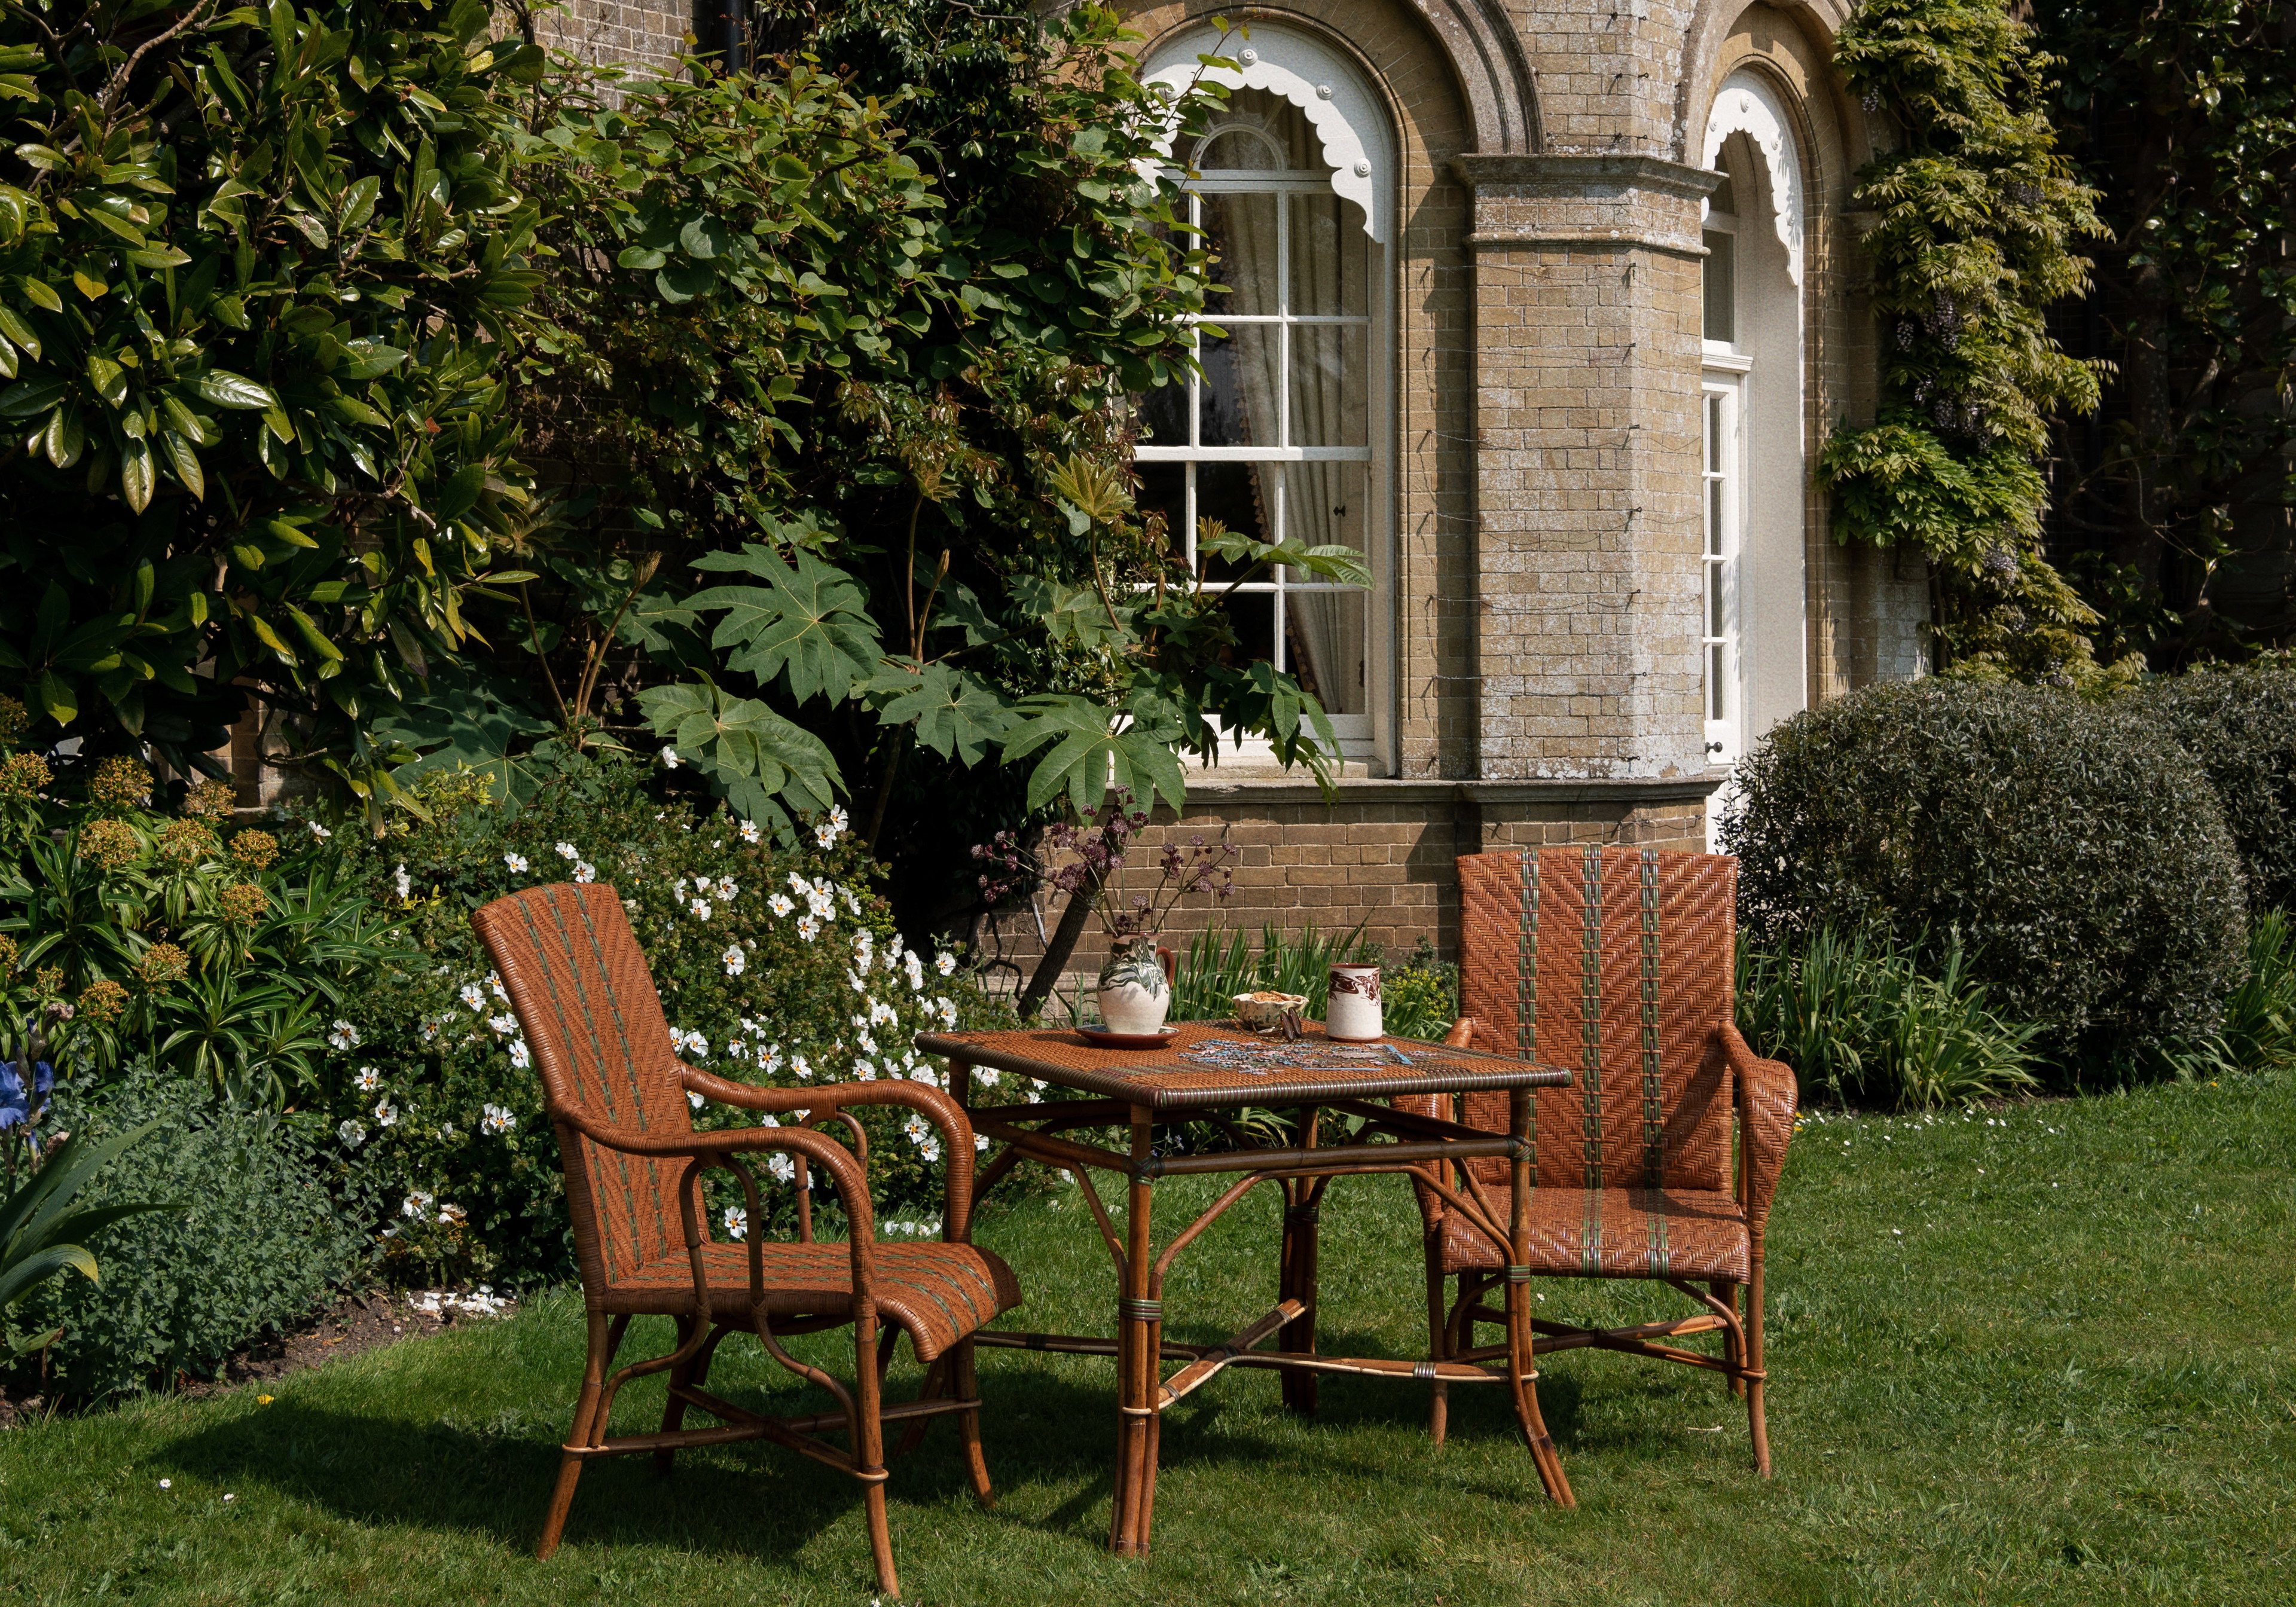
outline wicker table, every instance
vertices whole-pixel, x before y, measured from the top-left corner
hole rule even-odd
[[[980,1332],[977,1343],[1114,1357],[1118,1359],[1119,1427],[1111,1545],[1119,1554],[1144,1554],[1151,1533],[1160,1413],[1231,1365],[1281,1368],[1286,1406],[1312,1413],[1317,1372],[1505,1385],[1548,1492],[1565,1498],[1561,1464],[1537,1407],[1526,1278],[1506,1283],[1506,1358],[1502,1365],[1324,1357],[1316,1350],[1318,1203],[1336,1176],[1409,1171],[1506,1250],[1509,1267],[1527,1266],[1531,1088],[1569,1084],[1571,1072],[1464,1049],[1392,1037],[1372,1045],[1331,1044],[1316,1027],[1295,1045],[1261,1039],[1228,1022],[1183,1023],[1168,1046],[1139,1052],[1098,1048],[1073,1031],[1050,1029],[919,1035],[917,1048],[948,1058],[951,1092],[966,1105],[976,1130],[1005,1145],[978,1175],[978,1198],[1026,1159],[1069,1171],[1078,1184],[1115,1265],[1119,1286],[1116,1338]],[[1220,1345],[1188,1345],[1162,1339],[1161,1285],[1175,1257],[1259,1183],[1275,1183],[1285,1197],[1277,1305]],[[1151,1227],[1152,1187],[1159,1177],[1211,1173],[1242,1174],[1205,1212],[1157,1251]],[[1509,1090],[1512,1130],[1501,1136],[1371,1103],[1397,1095]],[[976,1100],[976,1068],[1058,1084],[1089,1097],[1046,1103],[991,1104]],[[1155,1123],[1204,1119],[1223,1129],[1238,1147],[1214,1153],[1158,1157],[1151,1150]],[[1299,1111],[1300,1148],[1267,1148],[1220,1114],[1245,1105]],[[1513,1209],[1502,1214],[1464,1160],[1497,1155],[1511,1160]],[[1090,1180],[1095,1169],[1123,1174],[1129,1185],[1128,1223],[1120,1234]],[[1317,1144],[1316,1112],[1327,1109],[1362,1121],[1350,1143]],[[1128,1154],[1061,1136],[1066,1129],[1128,1127]],[[1166,1359],[1185,1364],[1168,1378],[1160,1377]],[[1275,1335],[1277,1349],[1254,1349]]]

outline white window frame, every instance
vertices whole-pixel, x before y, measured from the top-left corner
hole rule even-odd
[[[1744,688],[1740,639],[1739,558],[1742,544],[1745,511],[1746,442],[1742,421],[1751,360],[1709,342],[1702,377],[1701,542],[1698,604],[1702,734],[1708,766],[1736,764],[1743,746]]]
[[[1368,237],[1365,315],[1296,315],[1290,311],[1292,208],[1278,205],[1277,311],[1262,315],[1206,315],[1201,321],[1223,329],[1244,324],[1277,326],[1283,373],[1289,375],[1292,329],[1316,325],[1365,328],[1366,444],[1359,447],[1291,446],[1289,380],[1278,386],[1279,446],[1206,447],[1200,444],[1201,378],[1187,380],[1188,443],[1136,447],[1137,463],[1184,464],[1184,552],[1192,569],[1196,561],[1196,464],[1213,463],[1349,462],[1365,463],[1365,556],[1374,579],[1369,589],[1290,576],[1286,570],[1236,587],[1239,594],[1271,595],[1274,663],[1289,668],[1287,594],[1311,592],[1365,591],[1365,714],[1330,714],[1339,760],[1374,766],[1394,774],[1394,496],[1391,442],[1395,415],[1390,348],[1395,275],[1390,246],[1394,154],[1383,119],[1355,70],[1325,45],[1300,33],[1255,22],[1247,37],[1197,28],[1156,48],[1143,82],[1174,88],[1199,76],[1230,88],[1263,88],[1301,110],[1321,145],[1324,168],[1220,171],[1210,178],[1188,179],[1187,222],[1201,225],[1203,194],[1334,193],[1358,209]],[[1273,745],[1263,738],[1234,742],[1223,736],[1223,760],[1250,766],[1274,763]],[[1285,477],[1277,474],[1272,500],[1275,536],[1284,529]],[[1216,122],[1186,154],[1191,159],[1225,132],[1251,126]],[[1237,69],[1202,69],[1197,58],[1217,53],[1238,62]]]

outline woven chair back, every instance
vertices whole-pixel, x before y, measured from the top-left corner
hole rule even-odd
[[[1572,1086],[1536,1090],[1535,1164],[1538,1187],[1726,1190],[1732,1186],[1729,1086],[1717,1027],[1734,1017],[1734,858],[1625,848],[1588,847],[1494,852],[1460,857],[1462,1012],[1477,1020],[1476,1046],[1574,1070]],[[1476,1127],[1505,1130],[1505,1095],[1469,1095],[1465,1119]],[[1486,1176],[1504,1182],[1505,1162],[1493,1161]]]
[[[691,1134],[691,1111],[678,1079],[679,1065],[651,973],[611,885],[548,884],[508,896],[480,908],[472,919],[507,989],[544,1084],[547,1109],[557,1127],[578,1260],[587,1289],[594,1293],[628,1277],[638,1267],[685,1251],[676,1186],[685,1160],[652,1160],[604,1148],[583,1136],[566,1118],[577,1114],[594,1125],[631,1134]]]

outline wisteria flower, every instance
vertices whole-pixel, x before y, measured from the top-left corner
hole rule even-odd
[[[785,1185],[793,1183],[795,1178],[795,1165],[791,1157],[785,1153],[776,1152],[770,1155],[767,1161],[767,1171],[775,1181]]]
[[[578,860],[574,864],[573,873],[576,883],[587,884],[594,882],[596,877],[596,868],[587,862]]]
[[[955,956],[951,953],[944,952],[936,957],[935,967],[938,974],[944,979],[953,974],[956,967]]]
[[[513,1067],[521,1070],[529,1068],[531,1063],[530,1051],[524,1039],[521,1038],[511,1043],[508,1052],[510,1060]]]
[[[397,898],[403,902],[411,899],[412,879],[405,865],[401,864],[394,871],[394,881]]]
[[[434,1195],[419,1191],[409,1192],[402,1201],[401,1211],[403,1217],[420,1222],[427,1219],[427,1214],[434,1201]]]
[[[673,770],[678,767],[682,761],[674,745],[666,744],[660,750],[660,756],[663,764],[668,768]]]
[[[459,990],[458,996],[473,1013],[483,1013],[485,1006],[484,995],[478,983],[464,983]]]
[[[697,898],[689,906],[693,914],[699,920],[706,922],[712,918],[713,907],[709,901]]]
[[[795,907],[793,900],[784,894],[776,892],[767,899],[767,906],[775,917],[786,917]]]
[[[800,918],[797,923],[797,929],[801,939],[808,942],[814,939],[820,931],[820,923],[815,916],[808,914]]]
[[[332,1024],[326,1039],[330,1046],[339,1051],[346,1051],[356,1048],[361,1040],[358,1029],[348,1021],[338,1018]]]
[[[337,1129],[338,1137],[347,1147],[356,1150],[363,1144],[366,1136],[366,1129],[357,1121],[347,1119],[340,1124]]]
[[[509,1109],[490,1103],[484,1104],[481,1131],[492,1136],[504,1136],[514,1131],[517,1126],[517,1118]]]
[[[507,852],[503,857],[504,863],[511,872],[515,874],[525,874],[529,868],[529,863],[525,857],[515,852]]]
[[[362,1093],[374,1092],[380,1088],[382,1080],[381,1072],[375,1068],[369,1066],[360,1068],[354,1077],[354,1085]]]
[[[721,956],[726,973],[728,977],[738,977],[745,972],[747,961],[746,954],[739,943],[728,945]]]
[[[737,1240],[745,1240],[748,1227],[747,1209],[737,1206],[730,1206],[725,1209],[722,1219],[726,1229],[731,1238]]]
[[[739,833],[744,842],[752,845],[758,843],[762,838],[762,831],[755,822],[744,819],[740,824]]]
[[[555,851],[562,858],[571,861],[578,857],[578,850],[571,842],[561,840],[554,845]]]

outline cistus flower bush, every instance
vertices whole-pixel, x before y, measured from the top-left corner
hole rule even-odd
[[[728,1079],[784,1086],[902,1077],[939,1086],[941,1070],[913,1049],[916,1032],[998,1022],[1004,1015],[947,953],[929,956],[904,944],[869,880],[873,867],[837,809],[781,848],[737,816],[652,794],[651,765],[611,756],[558,758],[524,805],[509,808],[463,772],[435,772],[414,788],[428,820],[408,814],[353,850],[352,872],[404,924],[410,959],[390,965],[344,1010],[356,1045],[331,1057],[324,1118],[346,1163],[355,1159],[402,1208],[381,1226],[388,1260],[411,1279],[480,1278],[523,1285],[573,1275],[556,1136],[544,1113],[541,1080],[504,989],[470,926],[471,912],[496,897],[551,881],[596,881],[614,887],[651,967],[679,1056]],[[908,1131],[904,1110],[865,1114],[871,1181],[881,1213],[939,1212],[942,1184],[938,1136]],[[794,1218],[789,1166],[756,1166],[775,1232]],[[754,1124],[753,1113],[696,1103],[692,1119],[703,1129]],[[711,1180],[712,1220],[739,1199],[722,1173]]]

